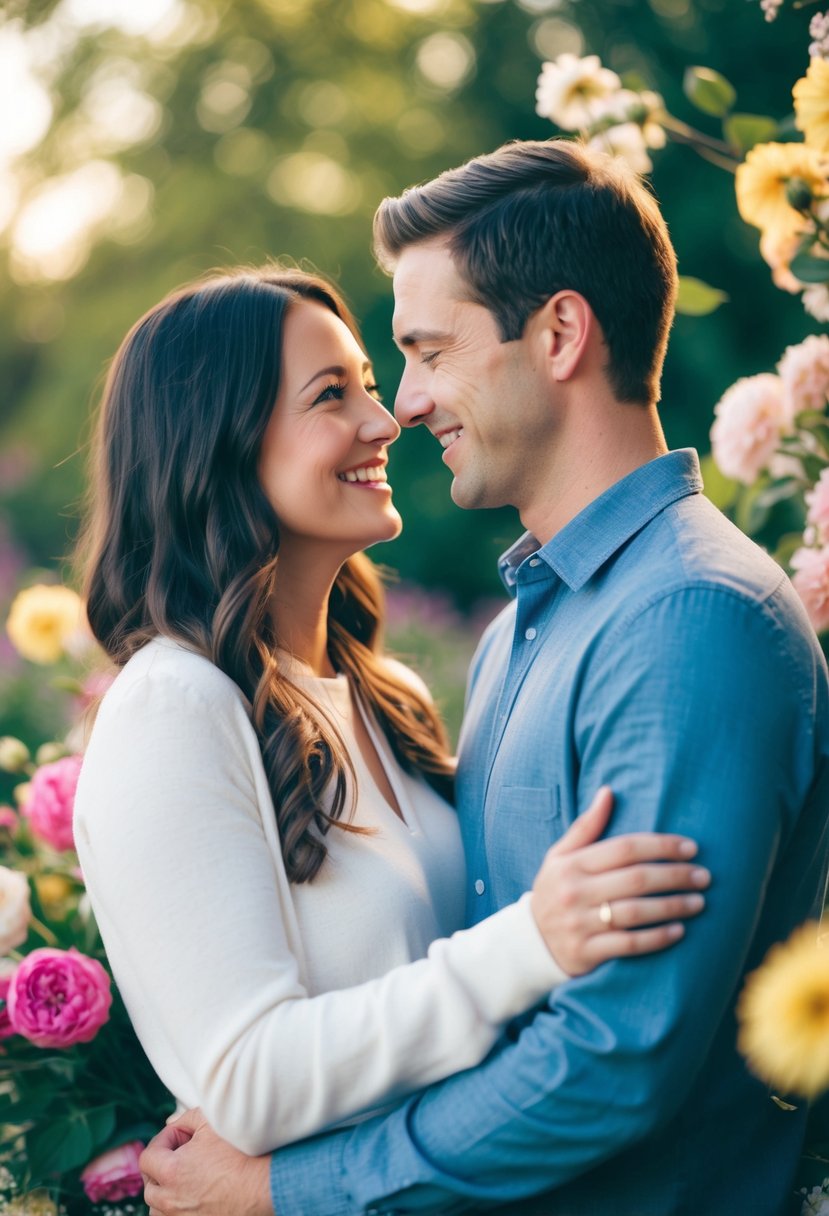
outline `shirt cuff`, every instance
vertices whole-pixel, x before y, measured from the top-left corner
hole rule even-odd
[[[347,1190],[343,1156],[345,1133],[332,1132],[314,1139],[283,1148],[272,1154],[270,1168],[270,1190],[275,1216],[356,1216],[361,1210]]]

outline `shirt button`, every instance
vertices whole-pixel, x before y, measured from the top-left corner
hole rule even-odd
[[[534,568],[540,565],[540,559],[536,558],[532,558],[529,562],[530,567]]]
[[[477,879],[474,884],[475,891],[478,895],[482,895],[485,890],[485,882],[481,879]]]
[[[526,640],[531,641],[535,639],[537,635],[537,631],[535,628],[531,627],[527,628],[524,635]]]

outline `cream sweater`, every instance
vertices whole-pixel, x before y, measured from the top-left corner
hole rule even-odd
[[[353,822],[375,829],[370,837],[331,829],[326,838],[329,855],[313,883],[291,885],[285,874],[270,794],[246,699],[235,684],[210,662],[168,639],[155,639],[130,660],[104,698],[87,749],[76,798],[75,835],[84,879],[116,980],[145,1051],[163,1081],[184,1106],[200,1105],[217,1132],[246,1153],[259,1154],[361,1114],[481,1061],[493,1045],[504,1022],[533,1005],[563,978],[538,932],[527,897],[463,932],[463,856],[455,814],[423,781],[404,774],[368,715],[363,714],[405,819],[401,820],[382,797],[362,760],[353,734],[353,706],[347,681],[303,678],[341,730],[355,764],[359,795]]]

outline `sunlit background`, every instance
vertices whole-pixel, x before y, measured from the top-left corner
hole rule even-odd
[[[369,256],[371,218],[378,199],[511,138],[545,138],[557,132],[535,113],[535,86],[542,62],[563,52],[594,53],[632,84],[661,92],[672,112],[705,128],[706,116],[690,113],[681,82],[688,66],[705,63],[733,81],[743,112],[787,115],[792,82],[806,67],[804,23],[792,9],[767,26],[755,0],[203,0],[8,0],[0,6],[0,309],[0,610],[27,569],[61,570],[77,525],[90,416],[108,360],[131,322],[169,289],[211,267],[286,255],[336,276],[359,316],[387,398],[393,399],[400,363],[389,341],[391,287]],[[757,253],[757,233],[738,218],[730,175],[674,144],[657,157],[652,181],[671,228],[684,274],[698,276],[727,293],[730,303],[709,316],[678,318],[664,379],[664,419],[670,445],[707,447],[713,404],[735,377],[768,369],[786,344],[811,329],[798,303],[776,289]],[[428,435],[406,434],[393,452],[392,475],[406,527],[403,539],[375,552],[407,586],[399,621],[432,619],[462,666],[467,651],[456,641],[465,620],[483,621],[499,592],[493,559],[520,529],[511,511],[463,514],[448,503],[448,476]]]

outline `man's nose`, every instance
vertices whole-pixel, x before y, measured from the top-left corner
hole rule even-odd
[[[412,427],[427,421],[435,407],[432,398],[414,369],[407,366],[404,370],[395,400],[394,409],[395,417],[402,427]]]

